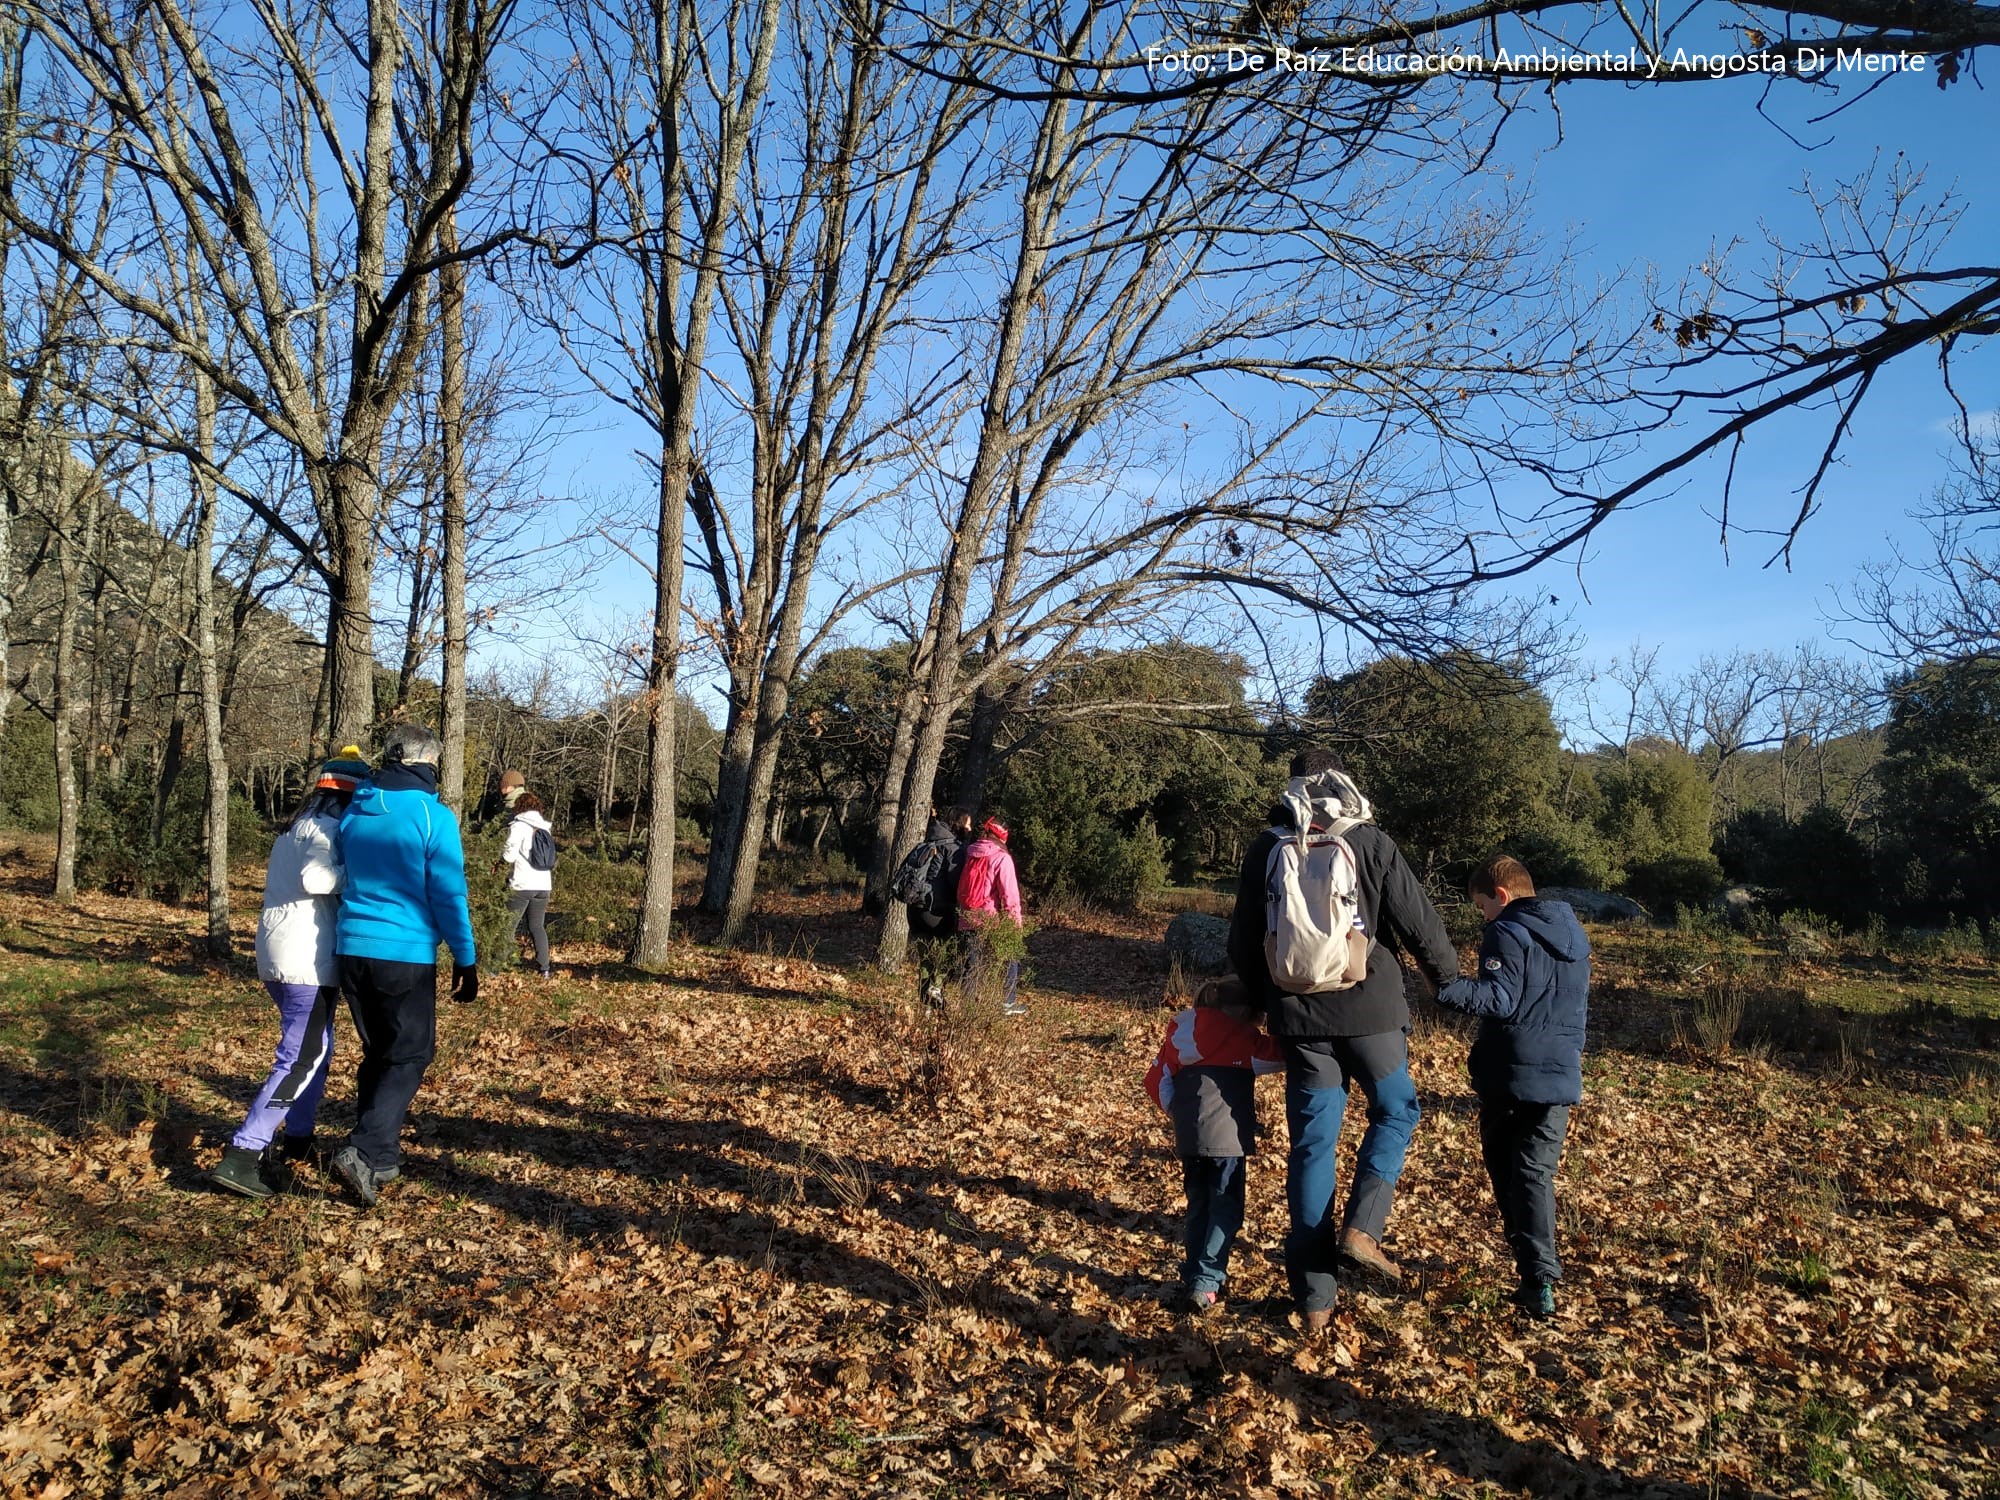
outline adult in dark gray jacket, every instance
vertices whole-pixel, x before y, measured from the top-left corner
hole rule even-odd
[[[1273,984],[1265,954],[1268,864],[1281,839],[1296,832],[1292,807],[1303,801],[1345,801],[1350,813],[1368,817],[1367,805],[1332,752],[1314,749],[1293,757],[1287,800],[1272,810],[1272,826],[1253,841],[1243,863],[1228,945],[1235,971],[1265,1004],[1269,1030],[1286,1057],[1286,1104],[1291,1146],[1286,1166],[1290,1223],[1284,1254],[1290,1291],[1311,1329],[1325,1328],[1337,1298],[1337,1264],[1342,1261],[1388,1279],[1400,1279],[1400,1270],[1380,1250],[1397,1180],[1420,1112],[1408,1065],[1409,1014],[1396,946],[1408,951],[1434,987],[1458,977],[1457,955],[1435,907],[1389,835],[1366,820],[1342,834],[1357,863],[1359,921],[1372,941],[1364,979],[1349,989],[1313,994],[1289,994]],[[1358,1084],[1367,1099],[1368,1121],[1340,1229],[1334,1227],[1335,1155],[1349,1090]]]

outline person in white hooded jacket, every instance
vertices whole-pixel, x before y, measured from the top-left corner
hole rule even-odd
[[[530,857],[537,832],[552,836],[552,827],[537,797],[523,790],[511,800],[512,814],[500,859],[509,867],[509,911],[511,919],[507,943],[512,946],[525,915],[534,946],[537,967],[543,979],[552,976],[545,918],[553,882],[553,869],[538,868]]]
[[[272,848],[256,939],[258,974],[279,1009],[281,1032],[272,1069],[210,1179],[218,1188],[260,1199],[274,1192],[260,1168],[282,1125],[282,1159],[295,1162],[310,1155],[317,1112],[325,1088],[333,1041],[332,1008],[340,996],[338,966],[334,953],[335,923],[344,874],[339,845],[339,821],[355,789],[372,774],[357,748],[349,747],[325,764],[315,784]]]

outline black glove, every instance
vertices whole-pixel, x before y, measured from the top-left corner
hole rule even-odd
[[[478,993],[478,971],[475,965],[456,965],[453,970],[451,989],[451,1000],[461,1004],[469,1004],[476,1001]]]

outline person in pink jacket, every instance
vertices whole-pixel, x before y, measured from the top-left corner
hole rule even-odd
[[[990,933],[1000,923],[1011,923],[1017,930],[1023,923],[1020,891],[1013,859],[1007,846],[1008,829],[994,817],[987,817],[966,853],[958,887],[958,918],[961,932],[967,934],[973,950],[967,973],[968,990],[997,959]],[[1018,1000],[1019,959],[1013,956],[1004,961],[1004,1015],[1025,1016],[1027,1007]]]

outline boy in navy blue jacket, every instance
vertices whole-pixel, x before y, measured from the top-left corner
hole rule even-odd
[[[1518,860],[1500,855],[1475,872],[1468,895],[1486,920],[1477,975],[1456,980],[1439,990],[1439,1003],[1483,1018],[1468,1063],[1479,1102],[1483,1156],[1521,1279],[1516,1301],[1530,1316],[1546,1318],[1555,1312],[1553,1284],[1562,1275],[1555,1244],[1555,1178],[1571,1106],[1581,1102],[1581,1055],[1584,1044],[1590,944],[1572,909],[1561,901],[1537,899],[1532,875]]]

